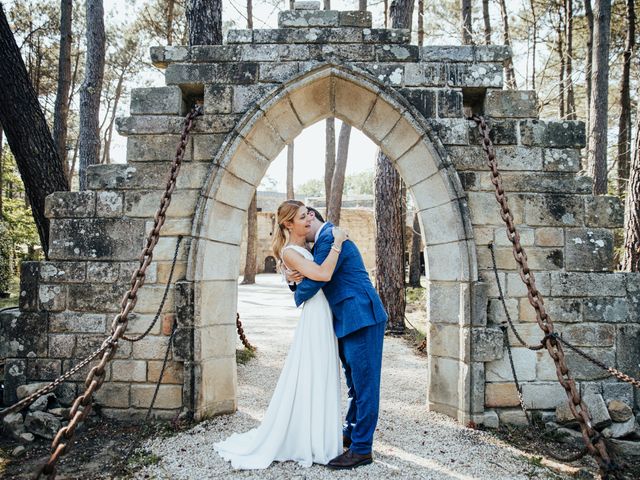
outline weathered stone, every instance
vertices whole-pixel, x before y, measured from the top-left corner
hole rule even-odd
[[[548,383],[536,382],[538,383],[526,383],[522,385],[522,390],[525,406],[531,409],[552,409],[556,407],[566,400],[566,394],[563,387],[558,382]]]
[[[103,283],[112,283],[118,280],[120,269],[118,263],[112,262],[87,262],[87,268],[86,266],[87,273],[86,277],[88,282]]]
[[[562,443],[570,445],[576,448],[580,448],[584,445],[584,441],[581,432],[568,428],[561,427],[556,429],[556,434],[560,437],[559,440]]]
[[[241,29],[235,30],[229,30],[227,34],[227,42],[225,43],[232,44],[238,44],[251,43],[253,40],[253,29]]]
[[[53,415],[45,412],[36,411],[38,412],[31,412],[27,413],[24,423],[26,429],[33,434],[46,439],[53,439],[58,431],[61,427],[61,421]]]
[[[56,402],[56,398],[53,393],[49,393],[40,397],[33,402],[29,405],[28,410],[32,412],[39,411],[45,411]]]
[[[182,385],[160,385],[159,392],[154,407],[160,409],[173,409],[182,407]],[[131,403],[133,407],[146,408],[150,405],[156,386],[148,383],[147,385],[131,385]]]
[[[405,65],[398,63],[382,63],[384,64],[367,62],[368,63],[354,63],[354,68],[363,71],[367,74],[372,76],[382,83],[394,86],[399,86],[403,84]]]
[[[123,194],[119,192],[107,191],[97,192],[96,205],[96,216],[101,217],[118,217],[122,215],[123,207]]]
[[[21,435],[25,433],[24,418],[20,412],[14,412],[16,413],[11,413],[2,418],[2,425],[4,432],[9,434],[12,437],[17,440],[19,439]]]
[[[0,357],[5,358],[15,357],[42,356],[46,356],[46,345],[47,341],[46,336],[47,316],[47,312],[21,312],[18,310],[8,310],[0,313]]]
[[[621,402],[629,406],[633,406],[634,402],[634,388],[631,384],[622,382],[614,383],[609,383],[607,382],[602,385],[604,399],[607,404],[614,400]]]
[[[513,120],[505,119],[489,120],[487,123],[491,129],[489,135],[492,142],[496,145],[515,145],[518,143],[517,122]],[[475,122],[467,122],[470,136],[470,144],[475,145],[481,145],[482,139]],[[498,157],[499,164],[502,165],[503,160],[502,155]],[[486,158],[482,152],[481,156],[482,162],[486,162]],[[522,147],[518,153],[521,154],[527,151]],[[486,171],[486,165],[481,169]]]
[[[22,443],[31,443],[35,440],[35,436],[31,433],[27,432],[20,435],[19,436],[18,441]]]
[[[596,227],[619,228],[623,227],[624,221],[624,206],[619,197],[613,196],[605,196],[595,195],[585,198],[585,225],[592,227]]]
[[[78,312],[93,312],[97,311],[110,312],[115,312],[120,310],[120,303],[123,294],[126,290],[124,285],[116,284],[92,284],[86,283],[84,284],[71,286],[69,293],[69,309]],[[97,329],[97,321],[95,325]]]
[[[314,10],[318,11],[320,8],[320,2],[315,0],[296,0],[293,5],[293,9],[297,11]]]
[[[244,49],[242,46],[234,45],[199,45],[190,47],[190,59],[191,63],[213,63],[236,62],[241,61],[241,54]],[[275,56],[270,59],[275,60]]]
[[[625,296],[624,276],[616,273],[555,272],[551,274],[551,289],[550,294],[553,296],[591,296],[598,297],[605,296],[618,297]]]
[[[537,101],[535,91],[499,90],[487,90],[484,102],[484,110],[485,114],[491,117],[507,117],[516,118],[537,117],[538,113],[537,108]]]
[[[555,412],[556,422],[563,425],[571,424],[572,425],[577,425],[578,423],[569,406],[568,399],[556,406]]]
[[[94,397],[96,403],[104,407],[123,408],[128,408],[130,405],[130,385],[126,383],[119,383],[105,382],[101,388],[96,393]]]
[[[540,227],[535,229],[535,245],[540,246],[546,247],[555,246],[564,246],[565,242],[564,237],[564,229],[560,228],[552,227]]]
[[[211,85],[206,85],[204,95],[204,110],[206,114],[223,114],[232,112],[233,104],[233,95],[234,89],[232,86],[226,85],[213,84]]]
[[[397,91],[404,96],[424,117],[435,117],[436,113],[436,91],[422,88],[402,88]]]
[[[591,297],[583,300],[584,321],[608,322],[613,323],[627,322],[630,317],[628,300],[625,298],[617,297]]]
[[[464,116],[463,111],[463,98],[462,91],[451,89],[441,89],[437,91],[438,99],[438,117],[449,117],[460,118]]]
[[[433,131],[444,145],[468,145],[469,141],[469,134],[466,120],[449,118],[436,119],[428,119],[428,122]]]
[[[446,86],[446,69],[444,65],[439,63],[417,63],[415,64],[409,64],[405,65],[405,86],[412,86],[437,87],[442,87]]]
[[[186,109],[182,96],[182,92],[179,87],[166,86],[168,87],[134,88],[131,92],[131,98],[130,111],[132,115],[147,114],[172,115],[182,115]]]
[[[510,48],[502,45],[476,46],[463,46],[457,45],[453,46],[431,45],[420,48],[420,57],[423,62],[468,62],[472,63],[477,62],[497,62],[501,63],[511,56]]]
[[[593,363],[586,361],[583,357],[569,349],[565,349],[565,356],[567,365],[573,377],[578,380],[595,380],[609,377],[609,373]],[[609,347],[597,348],[599,347],[583,347],[580,349],[593,356],[602,362],[607,365],[615,365],[616,357],[615,352]]]
[[[41,262],[39,271],[40,281],[47,283],[77,283],[85,281],[86,276],[85,274],[86,266],[84,262],[49,262],[45,261]]]
[[[48,218],[67,218],[90,217],[95,214],[95,192],[89,191],[74,192],[55,192],[49,195],[45,199],[45,216]]]
[[[528,421],[526,416],[520,407],[516,409],[502,409],[498,410],[499,419],[502,424],[511,425],[515,425],[524,426],[528,425]]]
[[[16,446],[11,452],[11,456],[14,458],[18,458],[22,456],[26,453],[26,448],[23,446]]]
[[[607,407],[610,415],[613,422],[627,422],[628,420],[633,418],[633,413],[631,407],[627,404],[619,400],[614,399],[607,402]],[[618,436],[613,438],[619,438]]]
[[[512,357],[517,376],[519,381],[532,381],[536,379],[536,353],[525,348],[514,348],[512,351]],[[506,382],[513,381],[513,374],[508,355],[504,355],[502,359],[489,362],[486,365],[486,380],[492,382]]]
[[[501,64],[493,63],[479,63],[475,64],[459,63],[454,63],[450,64],[446,64],[446,73],[447,85],[451,87],[488,87],[501,88],[503,85],[503,68]]]
[[[580,150],[576,148],[563,149],[557,148],[544,148],[543,153],[544,171],[572,172],[579,172],[581,164]]]
[[[144,220],[123,218],[114,219],[106,218],[96,218],[92,219],[61,219],[51,222],[51,243],[49,254],[49,259],[105,259],[119,259],[123,260],[136,259],[143,244],[144,226]]]
[[[75,399],[76,395],[76,384],[67,382],[60,385],[54,390],[58,403],[63,407],[71,407]]]
[[[370,29],[368,28],[363,30],[363,43],[388,44],[392,44],[399,43],[406,44],[410,42],[410,29]]]
[[[19,307],[21,311],[27,312],[35,312],[39,310],[39,301],[38,292],[39,274],[40,262],[30,261],[23,261],[20,265],[20,284]]]
[[[59,407],[57,408],[52,408],[48,410],[48,412],[57,417],[59,417],[64,420],[69,420],[71,417],[69,408]]]
[[[628,420],[624,421],[615,421],[615,419],[609,428],[610,430],[610,437],[618,439],[619,438],[623,438],[633,434],[636,428],[636,423],[635,419],[632,415]]]
[[[144,382],[147,378],[147,362],[140,360],[114,360],[111,364],[111,369],[112,373],[111,378],[112,381],[137,382]]]
[[[73,312],[65,311],[67,312],[52,313],[49,317],[49,331],[53,333],[101,333],[105,332],[106,326],[105,314],[100,314]]]
[[[525,212],[526,224],[534,226],[578,226],[582,225],[584,216],[584,206],[580,198],[568,195],[542,194],[528,196],[525,206]]]
[[[582,304],[580,299],[561,298],[551,298],[545,298],[545,310],[550,315],[554,322],[574,323],[583,321],[582,308]],[[519,316],[521,321],[536,322],[536,312],[529,302],[528,298],[522,298],[519,302]]]
[[[240,86],[235,86],[233,94],[233,104],[232,111],[235,113],[244,113],[257,103],[257,101],[263,99],[276,89],[279,86],[276,84],[258,84],[260,85]]]
[[[283,63],[279,64],[275,64],[266,66],[260,68],[260,82],[275,83],[284,83],[289,79],[297,75],[299,71],[299,66],[295,63]],[[301,45],[292,45],[288,47],[303,47],[308,48],[307,46]]]
[[[415,62],[418,60],[419,52],[419,47],[414,45],[406,45],[393,44],[387,45],[375,46],[375,59],[379,62],[399,62],[397,61]]]
[[[618,326],[618,332],[616,341],[617,361],[617,368],[634,378],[640,378],[640,325],[636,324],[624,324]]]
[[[304,43],[314,44],[331,43],[361,43],[363,39],[363,30],[358,28],[283,28],[281,29],[255,29],[253,32],[253,42],[257,44],[277,44]]]
[[[165,81],[167,85],[200,84],[216,83],[221,84],[242,84],[255,83],[258,72],[258,64],[249,62],[244,63],[236,62],[231,63],[209,64],[170,64],[165,71]]]
[[[320,62],[333,62],[337,63],[342,62],[373,62],[375,58],[374,46],[370,45],[354,44],[329,44],[325,45],[319,44],[309,46],[308,58]]]
[[[372,24],[372,13],[369,11],[339,11],[339,27],[345,27],[371,28]]]
[[[607,446],[610,451],[616,455],[621,459],[627,459],[636,458],[640,457],[640,442],[634,441],[615,439],[607,439],[605,441]]]
[[[590,414],[592,420],[592,424],[594,428],[599,430],[610,425],[611,425],[611,419],[604,400],[600,394],[589,394],[583,395],[582,399],[586,406]]]
[[[175,134],[148,134],[144,135],[133,134],[127,138],[127,164],[121,165],[117,164],[89,166],[87,176],[88,186],[92,189],[110,189],[135,188],[133,185],[129,186],[128,182],[135,174],[138,162],[146,162],[157,161],[168,162],[174,159],[177,147],[180,141],[180,136]],[[192,141],[191,137],[187,142],[183,160],[188,161],[192,158]],[[139,128],[139,122],[131,121],[130,127],[125,119],[122,124],[124,128]]]
[[[586,139],[584,122],[567,120],[561,121],[551,121],[527,120],[520,122],[520,129],[521,141],[523,145],[529,145],[546,147],[565,148],[584,148]]]
[[[57,360],[46,358],[31,358],[27,360],[27,369],[26,373],[28,378],[47,380],[55,380],[61,373],[61,367],[62,363],[61,360]]]
[[[49,358],[72,358],[75,347],[75,336],[73,335],[61,334],[63,335],[55,334],[51,334],[49,337],[49,343],[48,354]]]
[[[613,346],[616,332],[614,325],[593,323],[581,323],[576,325],[570,325],[563,327],[560,331],[563,337],[571,343],[577,346]]]
[[[150,48],[150,54],[153,65],[160,68],[166,68],[167,65],[172,62],[183,62],[189,60],[190,51],[188,47],[180,46],[158,46]]]
[[[487,428],[495,429],[499,428],[500,423],[498,415],[495,410],[485,410],[483,420],[482,425]]]
[[[515,406],[519,405],[518,393],[514,383],[487,383],[485,387],[485,407],[496,408]]]
[[[339,12],[335,10],[318,11],[318,10],[311,11],[285,10],[278,13],[278,28],[291,28],[302,27],[306,28],[313,27],[339,27]]]
[[[496,154],[501,172],[512,171],[536,171],[538,172],[542,170],[542,155],[543,149],[536,147],[508,146],[496,146]],[[471,146],[451,146],[447,147],[451,160],[457,170],[475,170],[484,172],[486,169],[486,161],[483,150],[480,146],[473,145]]]
[[[613,232],[607,229],[583,228],[578,229],[566,229],[566,269],[572,271],[613,271]]]

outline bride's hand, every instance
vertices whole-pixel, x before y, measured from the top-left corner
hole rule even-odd
[[[348,231],[339,227],[334,227],[333,229],[334,243],[338,245],[341,245],[347,238],[348,240]]]

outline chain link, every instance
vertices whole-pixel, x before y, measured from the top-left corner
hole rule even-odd
[[[491,171],[491,180],[495,190],[495,197],[500,206],[500,214],[507,227],[507,236],[513,246],[513,254],[518,266],[520,275],[528,290],[528,298],[536,313],[536,321],[544,333],[545,339],[544,345],[555,364],[558,381],[564,389],[569,401],[568,406],[579,424],[583,440],[589,453],[594,456],[605,475],[612,471],[614,467],[602,438],[593,436],[597,434],[593,428],[588,410],[579,393],[574,380],[569,373],[561,343],[553,336],[554,330],[553,322],[545,310],[543,299],[535,284],[535,276],[528,266],[527,257],[521,244],[520,240],[502,183],[501,175],[498,169],[494,148],[490,136],[490,130],[484,117],[474,115],[470,118],[477,124],[482,140],[482,146],[487,158],[487,164]],[[595,442],[591,438],[598,438]]]
[[[169,206],[185,151],[189,133],[193,126],[196,117],[203,115],[201,106],[195,106],[185,118],[184,125],[177,151],[166,179],[166,185],[159,207],[154,216],[154,226],[139,257],[139,266],[131,276],[131,287],[123,296],[120,307],[121,311],[114,318],[111,328],[111,334],[103,345],[102,356],[98,364],[90,370],[85,381],[85,392],[76,398],[70,410],[71,419],[67,425],[59,430],[52,443],[52,453],[49,459],[39,470],[37,478],[45,477],[49,479],[55,478],[57,461],[70,448],[77,426],[86,419],[91,410],[91,402],[94,394],[102,385],[105,379],[106,367],[117,349],[118,341],[123,337],[128,321],[128,316],[136,305],[138,291],[144,283],[146,270],[152,262],[154,248],[158,242],[161,228],[165,222],[166,212]]]
[[[245,348],[251,351],[255,351],[256,349],[248,340],[244,332],[240,318],[240,314],[238,313],[237,312],[236,322],[237,332],[240,339]]]

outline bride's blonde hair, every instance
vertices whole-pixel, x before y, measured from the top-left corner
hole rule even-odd
[[[304,206],[304,203],[296,200],[286,200],[278,206],[276,217],[277,224],[273,233],[272,244],[272,250],[275,257],[281,267],[282,261],[282,250],[289,240],[289,233],[284,224],[288,221],[294,222],[293,221],[300,207]]]

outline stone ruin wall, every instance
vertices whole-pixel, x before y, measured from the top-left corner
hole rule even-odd
[[[288,81],[329,63],[376,80],[382,89],[399,93],[424,117],[446,151],[465,191],[460,204],[471,220],[477,281],[472,286],[470,303],[461,303],[458,295],[451,295],[446,282],[430,281],[429,363],[424,366],[432,377],[431,398],[445,405],[458,388],[434,374],[438,358],[453,358],[467,365],[472,374],[467,413],[479,423],[523,421],[497,323],[504,320],[487,245],[494,241],[507,305],[526,341],[537,344],[542,337],[520,281],[499,213],[474,124],[465,119],[464,106],[488,114],[509,201],[540,290],[557,328],[568,339],[604,361],[638,378],[640,371],[640,328],[638,310],[640,284],[636,274],[613,273],[613,234],[623,224],[623,207],[615,196],[591,196],[592,180],[578,174],[585,135],[583,122],[538,120],[534,91],[503,91],[503,64],[509,53],[504,47],[419,47],[409,44],[408,31],[371,29],[371,15],[365,12],[290,12],[281,14],[279,30],[231,30],[224,46],[151,48],[153,63],[165,69],[166,86],[133,90],[130,117],[118,120],[119,133],[128,137],[127,163],[89,167],[87,192],[57,192],[47,198],[47,215],[51,220],[50,260],[22,264],[20,310],[0,313],[0,357],[7,357],[4,402],[15,402],[17,385],[54,379],[101,344],[115,315],[158,205],[167,168],[175,150],[187,104],[202,97],[206,115],[197,121],[158,246],[130,324],[129,334],[142,332],[157,309],[168,274],[177,235],[186,235],[178,260],[175,279],[185,279],[195,206],[214,154],[241,117],[256,101]],[[96,399],[104,415],[138,418],[150,402],[172,322],[177,315],[181,329],[188,333],[194,319],[185,314],[184,282],[173,285],[162,316],[149,337],[138,343],[121,342]],[[219,398],[219,412],[235,409],[235,379],[223,376],[234,364],[235,341],[214,342],[206,348],[223,351],[219,376],[209,380],[188,374],[193,351],[186,335],[178,335],[156,406],[157,416],[171,416],[184,406],[193,406],[194,383],[230,378]],[[532,353],[514,344],[514,359],[523,385],[525,402],[530,409],[552,409],[565,400],[546,352]],[[570,367],[583,392],[595,389],[607,398],[623,398],[640,408],[640,396],[630,386],[607,380],[601,371],[568,353]],[[442,225],[451,221],[446,209],[436,207],[421,213],[422,228],[426,235],[426,251],[441,242]],[[460,330],[457,318],[470,319],[470,351],[459,352]],[[440,194],[415,187],[411,189],[416,198]],[[80,387],[86,373],[82,371],[68,386]]]

